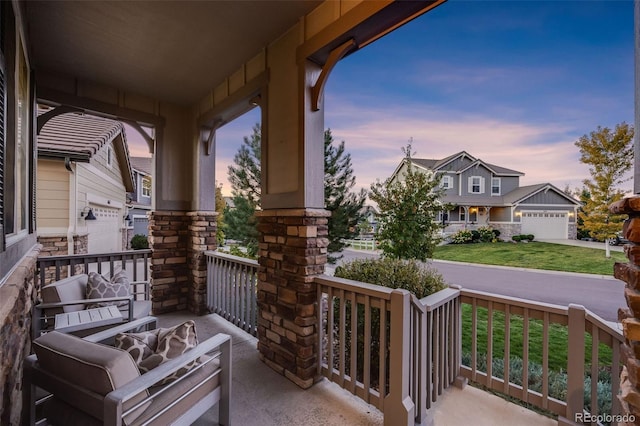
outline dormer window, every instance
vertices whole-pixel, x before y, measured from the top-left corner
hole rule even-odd
[[[501,193],[501,179],[496,177],[494,177],[493,179],[492,177],[491,195],[494,196],[499,196]]]
[[[451,176],[446,175],[444,176],[443,176],[440,184],[441,188],[446,189],[451,189],[453,186],[453,180]]]

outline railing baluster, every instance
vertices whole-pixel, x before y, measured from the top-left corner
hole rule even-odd
[[[346,314],[345,291],[342,289],[339,290],[339,329],[338,333],[339,345],[339,355],[338,353],[339,361],[339,382],[340,386],[344,387],[345,373],[345,360],[346,344],[345,346],[346,338]]]
[[[550,316],[549,312],[544,312],[543,321],[543,339],[542,343],[543,355],[543,366],[542,389],[542,404],[544,409],[548,409],[549,399],[549,376],[548,372],[549,366],[549,330]]]
[[[509,396],[510,372],[510,319],[511,321],[510,312],[510,308],[508,304],[505,304],[504,319],[505,328],[504,333],[504,346],[503,369],[503,382],[504,380],[503,392]]]
[[[327,358],[327,367],[328,371],[326,376],[332,381],[336,381],[333,379],[334,373],[334,332],[335,322],[334,311],[334,299],[333,288],[329,287],[327,291],[327,349],[328,353]]]
[[[591,324],[592,329],[591,366],[591,387],[590,391],[591,397],[591,412],[594,416],[598,416],[598,397],[597,388],[598,380],[599,358],[599,335],[598,330],[595,325]]]
[[[477,342],[478,338],[477,327],[477,302],[476,298],[472,298],[472,319],[471,317],[472,324],[471,330],[472,336],[472,344],[471,367],[471,380],[475,382],[477,381],[477,355],[478,357],[477,348]]]
[[[529,395],[528,383],[529,379],[528,373],[529,359],[529,325],[530,327],[529,309],[525,308],[523,312],[523,356],[522,389],[522,400],[528,403]],[[546,347],[548,351],[548,344]]]
[[[489,300],[487,311],[487,343],[486,366],[486,381],[485,385],[490,388],[492,388],[492,380],[493,372],[492,368],[493,354],[493,302]]]
[[[363,382],[365,393],[365,400],[368,404],[370,401],[370,392],[371,376],[370,372],[371,362],[371,311],[370,296],[365,294],[364,303],[364,334],[363,338],[364,350],[363,380]]]
[[[387,383],[386,378],[386,371],[387,367],[386,360],[387,336],[386,330],[387,322],[387,313],[388,305],[386,300],[379,299],[380,307],[380,351],[379,362],[380,366],[379,371],[379,401],[378,408],[384,412],[384,401],[386,394],[386,387]]]
[[[356,293],[352,291],[351,296],[350,310],[351,308],[351,323],[350,327],[351,339],[351,344],[350,375],[351,381],[349,391],[354,394],[356,389],[357,368],[358,350],[357,339],[358,341],[358,311],[357,306]]]

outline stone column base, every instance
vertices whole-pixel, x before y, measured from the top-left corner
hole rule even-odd
[[[282,209],[257,212],[259,239],[258,297],[258,347],[261,359],[270,367],[303,388],[310,388],[318,376],[318,342],[317,317],[318,313],[317,294],[314,277],[323,273],[327,257],[329,212],[322,209]]]

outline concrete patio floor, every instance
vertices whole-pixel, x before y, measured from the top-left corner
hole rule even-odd
[[[217,333],[224,333],[232,335],[232,360],[231,424],[246,426],[323,425],[383,425],[383,415],[379,410],[325,379],[305,391],[275,372],[260,361],[257,349],[257,339],[215,314],[197,317],[187,312],[158,315],[158,327],[168,327],[190,319],[195,320],[198,337],[201,341]],[[520,426],[557,425],[556,421],[470,386],[460,389],[453,387],[447,390],[430,411],[434,416],[433,424],[439,426],[458,426],[475,425],[510,426],[516,424]],[[209,426],[218,424],[217,407],[213,407],[194,424],[198,426]]]

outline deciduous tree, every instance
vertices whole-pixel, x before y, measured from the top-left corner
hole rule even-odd
[[[403,151],[405,155],[404,164],[406,168],[404,174],[394,179],[390,178],[383,182],[377,182],[371,185],[369,197],[378,204],[379,213],[378,217],[379,229],[377,233],[377,241],[385,256],[392,258],[426,260],[431,257],[439,239],[438,232],[441,228],[441,224],[436,221],[437,212],[444,209],[440,200],[442,193],[440,186],[441,175],[420,172],[414,169],[412,163],[411,140]]]
[[[588,165],[591,177],[583,181],[588,198],[585,196],[585,203],[578,215],[583,222],[582,227],[588,232],[590,236],[598,240],[604,240],[614,237],[616,232],[621,231],[624,215],[609,215],[608,206],[612,203],[623,198],[624,192],[619,186],[629,179],[627,176],[633,165],[633,140],[634,128],[623,121],[612,129],[598,126],[596,130],[587,135],[583,135],[575,144],[580,150],[580,161]]]

